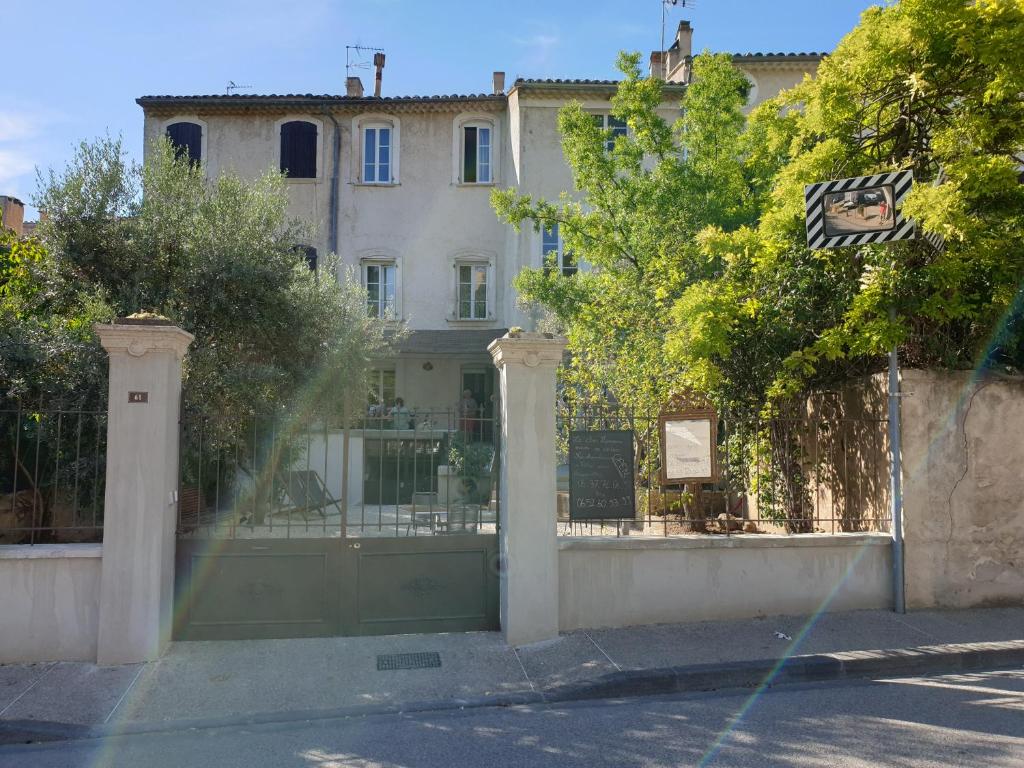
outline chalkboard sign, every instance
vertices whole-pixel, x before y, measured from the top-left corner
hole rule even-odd
[[[607,430],[603,431],[574,431],[570,433],[569,446],[570,490],[570,520],[630,519],[635,517],[634,464],[633,432],[628,430]]]

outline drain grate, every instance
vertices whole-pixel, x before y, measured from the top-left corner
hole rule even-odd
[[[438,652],[420,652],[414,653],[382,654],[377,656],[377,671],[390,670],[440,668],[442,663]]]

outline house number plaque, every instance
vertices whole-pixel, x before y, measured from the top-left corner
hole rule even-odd
[[[128,403],[148,403],[148,391],[130,391],[128,394]]]

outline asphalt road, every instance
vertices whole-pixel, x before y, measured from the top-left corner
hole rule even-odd
[[[443,768],[495,766],[565,766],[583,768],[610,766],[757,766],[845,767],[1024,766],[1024,669],[944,676],[780,687],[760,693],[743,691],[508,709],[482,709],[316,721],[285,722],[268,725],[142,734],[106,740],[0,747],[0,767],[5,768],[218,766],[251,768],[297,766],[313,768],[425,766]]]

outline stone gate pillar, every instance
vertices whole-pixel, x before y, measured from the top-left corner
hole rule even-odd
[[[556,638],[559,630],[558,556],[556,530],[555,376],[566,345],[566,339],[547,334],[521,333],[494,340],[488,348],[499,371],[501,400],[500,550],[501,555],[500,602],[501,624],[506,641],[513,646]]]
[[[109,388],[103,550],[97,660],[99,664],[135,663],[157,658],[170,639],[173,601],[176,492],[178,471],[179,410],[182,358],[194,337],[165,320],[125,320],[94,327],[109,355]]]

